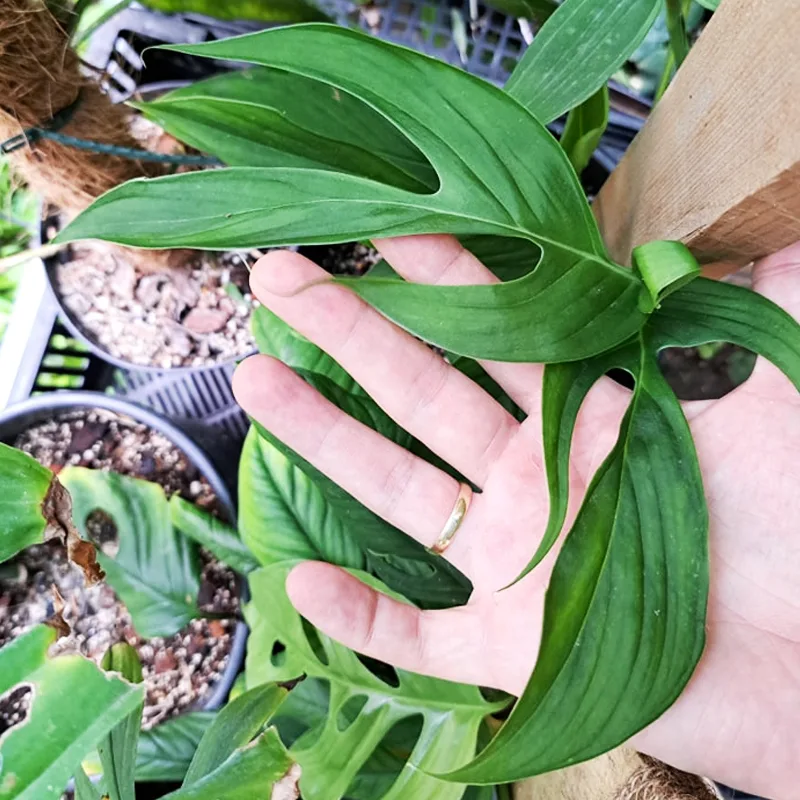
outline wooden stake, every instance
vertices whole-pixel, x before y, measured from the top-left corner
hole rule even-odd
[[[797,38],[800,33],[800,3],[796,0],[724,0],[657,107],[595,202],[595,212],[612,255],[622,263],[629,263],[632,247],[654,239],[676,239],[685,242],[703,263],[725,262],[738,267],[800,239],[800,60],[797,56]]]

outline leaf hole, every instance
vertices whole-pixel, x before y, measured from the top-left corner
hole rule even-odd
[[[103,554],[111,558],[115,558],[119,550],[119,533],[117,525],[113,517],[101,508],[95,508],[87,514],[85,521],[85,529],[90,540],[97,545]]]
[[[387,794],[408,761],[420,737],[424,722],[422,714],[415,714],[398,721],[391,727],[371,754],[345,793],[345,797],[355,800],[371,800],[375,797]],[[379,785],[380,791],[376,793]]]
[[[357,653],[356,656],[365,668],[381,681],[394,688],[399,687],[400,682],[396,669],[390,665],[372,658]]]
[[[283,666],[286,661],[287,654],[285,645],[281,642],[275,640],[270,655],[270,661],[273,666],[278,667]]]
[[[28,684],[19,684],[0,696],[0,738],[8,731],[23,724],[28,718],[34,695],[33,685]]]
[[[738,346],[722,342],[711,342],[697,347],[685,348],[665,348],[659,354],[659,364],[664,377],[680,400],[695,400],[718,399],[724,396],[749,379],[755,365],[756,355],[752,352]]]
[[[339,731],[343,732],[352,724],[361,712],[366,704],[368,699],[367,695],[356,695],[348,699],[340,709],[337,715],[336,724]]]
[[[329,665],[329,659],[316,628],[304,618],[301,618],[304,632],[309,645],[317,658],[323,665]]]

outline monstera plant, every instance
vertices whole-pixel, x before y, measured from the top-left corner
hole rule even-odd
[[[691,253],[678,242],[650,242],[632,252],[632,270],[609,257],[572,164],[581,164],[606,79],[638,45],[660,7],[658,0],[622,0],[610,11],[602,0],[565,0],[548,19],[504,90],[428,57],[338,27],[304,24],[175,50],[192,55],[248,63],[252,68],[181,89],[138,108],[184,142],[219,158],[228,167],[128,183],[104,195],[59,235],[63,242],[95,237],[137,247],[227,249],[342,242],[420,233],[452,233],[501,280],[490,286],[435,286],[404,282],[384,264],[363,279],[336,278],[404,329],[447,352],[452,363],[513,409],[513,404],[479,367],[477,359],[544,363],[543,438],[551,510],[545,532],[530,530],[531,556],[523,577],[549,552],[565,527],[571,437],[582,402],[594,383],[613,368],[627,371],[635,384],[615,445],[594,476],[555,562],[546,598],[539,658],[524,690],[502,722],[492,719],[511,699],[393,669],[359,656],[313,628],[290,606],[282,585],[289,566],[308,557],[336,563],[390,596],[428,609],[465,604],[472,588],[465,576],[366,508],[262,427],[253,427],[241,458],[241,542],[230,547],[251,565],[249,686],[305,677],[274,715],[281,738],[302,770],[300,787],[307,798],[461,798],[473,786],[509,782],[587,759],[624,741],[666,711],[686,685],[703,651],[708,590],[708,517],[695,449],[680,404],[660,373],[656,356],[662,348],[726,340],[766,355],[800,388],[800,327],[777,306],[743,288],[706,280]],[[338,364],[263,309],[255,318],[260,349],[283,360],[329,401],[413,453],[452,471],[390,418]],[[569,111],[578,150],[567,154],[545,125]]]

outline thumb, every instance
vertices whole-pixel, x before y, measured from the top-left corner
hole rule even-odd
[[[753,268],[753,288],[788,312],[794,319],[800,322],[800,241],[756,262]],[[788,382],[779,370],[763,358],[759,358],[752,379],[771,388],[784,387],[788,389]],[[791,387],[792,396],[796,395],[796,390]]]
[[[753,269],[753,288],[782,307],[796,319],[800,319],[800,241],[756,262]]]

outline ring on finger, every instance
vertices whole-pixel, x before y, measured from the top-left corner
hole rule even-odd
[[[434,554],[441,555],[448,549],[460,527],[463,522],[470,505],[473,493],[471,487],[467,484],[463,482],[459,484],[459,492],[452,511],[444,525],[441,532],[430,549]]]

